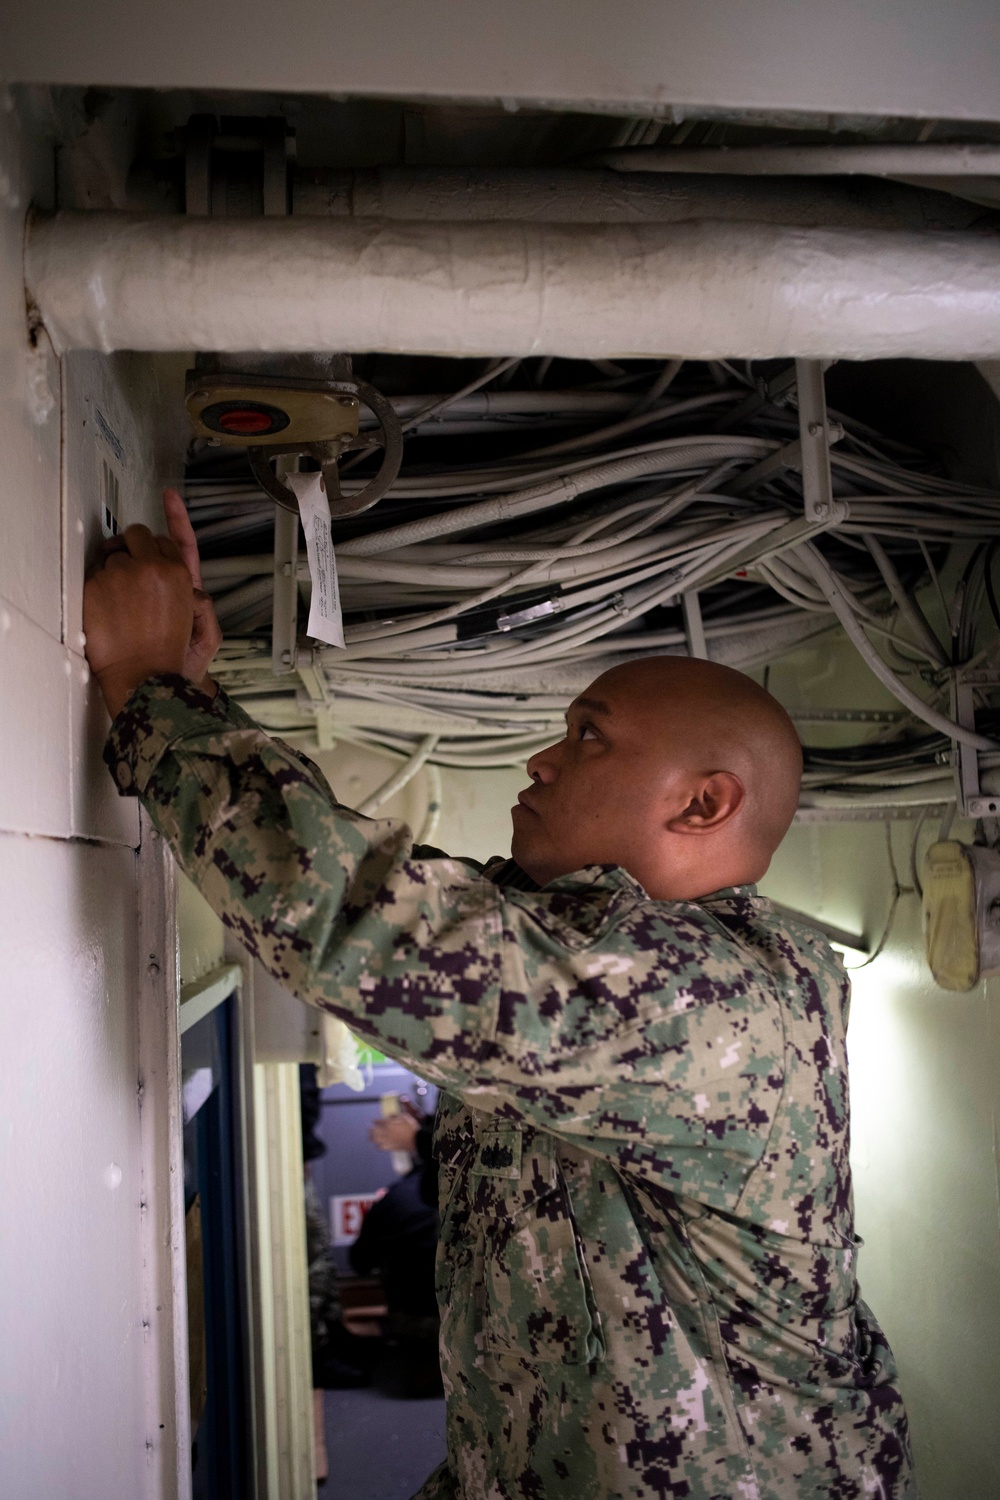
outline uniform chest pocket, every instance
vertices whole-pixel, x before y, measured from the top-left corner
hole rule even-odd
[[[493,1354],[518,1357],[533,1363],[589,1363],[603,1358],[605,1350],[600,1316],[563,1176],[557,1165],[551,1189],[526,1204],[512,1197],[508,1219],[497,1217],[486,1237],[484,1264],[486,1300],[485,1342]]]
[[[522,1153],[523,1132],[515,1127],[501,1124],[496,1124],[482,1128],[478,1137],[476,1152],[471,1171],[474,1177],[486,1177],[508,1182],[520,1182],[522,1171]]]

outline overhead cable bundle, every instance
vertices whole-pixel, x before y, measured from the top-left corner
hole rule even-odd
[[[402,471],[380,505],[333,527],[345,625],[345,648],[299,649],[299,673],[274,675],[271,648],[274,508],[233,454],[205,449],[193,455],[185,494],[203,552],[205,578],[227,637],[219,677],[267,727],[315,745],[318,705],[338,737],[424,758],[443,766],[482,767],[518,764],[557,735],[569,697],[608,666],[646,654],[690,651],[749,671],[840,625],[903,708],[885,719],[874,744],[806,752],[804,803],[947,800],[949,742],[957,737],[987,753],[996,743],[980,728],[953,724],[948,697],[951,668],[975,657],[977,608],[985,595],[996,613],[991,571],[1000,524],[1000,494],[947,478],[934,460],[831,410],[833,510],[819,522],[805,512],[794,384],[725,363],[586,365],[531,361],[504,365],[492,391],[396,396],[394,405],[409,433]],[[936,588],[951,638],[934,629],[917,602],[918,588]],[[958,552],[968,560],[954,599],[940,595],[946,560]],[[342,478],[345,496],[366,483],[363,464]],[[308,574],[299,564],[300,591],[308,595]]]

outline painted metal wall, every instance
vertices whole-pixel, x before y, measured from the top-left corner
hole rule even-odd
[[[859,1260],[860,1290],[885,1329],[898,1361],[911,1423],[921,1500],[993,1500],[1000,1491],[1000,1216],[996,1146],[1000,1116],[1000,980],[983,981],[967,996],[938,990],[923,962],[918,896],[902,896],[890,940],[878,960],[855,973],[848,1042],[852,1103],[852,1151],[858,1230],[864,1241]],[[776,898],[878,937],[889,909],[893,883],[882,824],[793,829],[762,887]],[[905,822],[892,827],[893,849],[902,880],[910,884],[909,856],[915,825]],[[921,832],[920,851],[936,836],[936,825]]]
[[[545,0],[506,0],[502,5],[485,0],[373,0],[362,6],[335,0],[288,0],[279,8],[260,0],[217,0],[208,6],[192,0],[38,0],[31,6],[7,5],[0,27],[0,65],[7,80],[324,92],[521,102],[537,101],[649,114],[674,106],[793,109],[816,115],[854,113],[993,119],[1000,117],[1000,13],[991,0],[880,0],[833,0],[823,5],[787,0]]]
[[[886,948],[872,964],[855,970],[848,1042],[852,1106],[852,1153],[858,1232],[864,1241],[859,1260],[860,1291],[884,1326],[896,1356],[911,1423],[921,1500],[994,1500],[1000,1492],[1000,1118],[1000,979],[983,980],[970,995],[946,993],[935,985],[923,959],[919,897],[913,889],[911,859],[916,823],[794,826],[777,853],[761,889],[773,898],[878,942],[891,911],[895,867],[902,889]],[[788,707],[891,707],[879,684],[847,648],[816,642],[771,672],[771,685]],[[918,861],[937,835],[937,822],[919,829]],[[971,842],[973,826],[958,822],[954,835]]]
[[[14,112],[0,107],[0,662],[0,1203],[0,1493],[12,1500],[69,1495],[85,1500],[156,1493],[159,1422],[147,1403],[155,1378],[142,1325],[151,1317],[143,1295],[143,1137],[140,1124],[139,998],[149,954],[140,953],[136,809],[119,801],[99,758],[106,723],[83,661],[80,604],[85,549],[100,531],[98,489],[109,438],[96,439],[96,406],[123,447],[124,504],[131,520],[152,516],[159,457],[139,414],[155,405],[157,374],[137,361],[68,360],[62,370],[44,343],[33,351],[27,339],[21,269],[24,204],[51,193],[46,153],[22,150]]]

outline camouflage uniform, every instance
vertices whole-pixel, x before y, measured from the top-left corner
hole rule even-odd
[[[270,739],[221,693],[213,702],[176,677],[144,684],[115,722],[106,754],[121,791],[140,795],[183,867],[251,952],[302,999],[340,1015],[358,1032],[449,1092],[438,1123],[442,1222],[438,1272],[450,1458],[421,1491],[422,1500],[602,1500],[681,1496],[689,1500],[894,1500],[913,1495],[905,1421],[890,1350],[857,1291],[849,1166],[845,1034],[848,981],[828,947],[744,886],[691,902],[653,901],[621,868],[589,867],[534,891],[511,888],[509,862],[485,867],[413,847],[407,828],[340,808],[319,772],[299,754]]]
[[[342,1308],[340,1302],[337,1270],[333,1258],[326,1218],[311,1178],[306,1174],[304,1188],[304,1202],[309,1292],[312,1359],[314,1377],[320,1375],[324,1359],[342,1325]]]

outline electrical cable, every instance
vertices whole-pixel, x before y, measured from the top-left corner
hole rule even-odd
[[[359,804],[358,811],[366,816],[373,816],[380,808],[409,783],[433,752],[440,738],[440,734],[432,733],[423,737],[417,748],[404,765],[391,776],[367,798]]]
[[[984,580],[987,598],[992,616],[996,625],[1000,630],[1000,613],[992,576],[993,562],[1000,542],[996,539],[989,544],[984,563]]]
[[[823,558],[812,544],[806,544],[798,551],[812,571],[839,621],[865,661],[897,700],[925,722],[954,739],[977,749],[994,750],[1000,748],[997,742],[955,723],[929,706],[897,677],[870,643],[851,605],[848,595]]]
[[[804,521],[795,408],[746,397],[754,376],[718,360],[712,370],[693,362],[604,364],[601,379],[566,389],[543,389],[553,364],[503,360],[443,395],[393,398],[409,435],[403,471],[375,510],[338,525],[334,534],[348,646],[313,651],[345,722],[344,736],[411,758],[425,739],[429,713],[442,721],[431,762],[464,766],[514,764],[558,733],[561,708],[585,678],[611,663],[653,651],[686,650],[680,596],[698,591],[708,654],[746,669],[839,625],[909,716],[888,731],[890,751],[869,740],[858,757],[808,757],[803,797],[815,808],[908,806],[946,800],[946,758],[955,739],[976,745],[987,765],[994,726],[980,709],[978,733],[953,724],[943,710],[950,664],[915,595],[926,577],[955,629],[954,659],[969,667],[980,594],[1000,623],[992,570],[1000,531],[1000,495],[943,476],[921,455],[832,410],[845,435],[830,453],[837,519],[817,536]],[[273,605],[272,509],[252,486],[242,458],[208,449],[194,455],[186,495],[204,557],[204,575],[228,638],[219,663],[220,679],[279,732],[308,737],[314,710],[296,699],[296,677],[273,678],[267,630]],[[959,548],[965,576],[950,614],[941,573],[946,548]],[[546,448],[532,447],[540,424],[557,429]],[[650,442],[622,441],[643,424],[653,429]],[[763,460],[781,454],[755,481],[740,483]],[[726,411],[726,431],[705,431],[720,408]],[[352,474],[343,483],[346,496],[363,486]],[[936,732],[915,737],[914,720]]]
[[[415,842],[419,845],[429,845],[436,835],[442,808],[442,780],[439,767],[430,761],[426,766],[426,773],[428,784],[428,793],[426,813]]]

